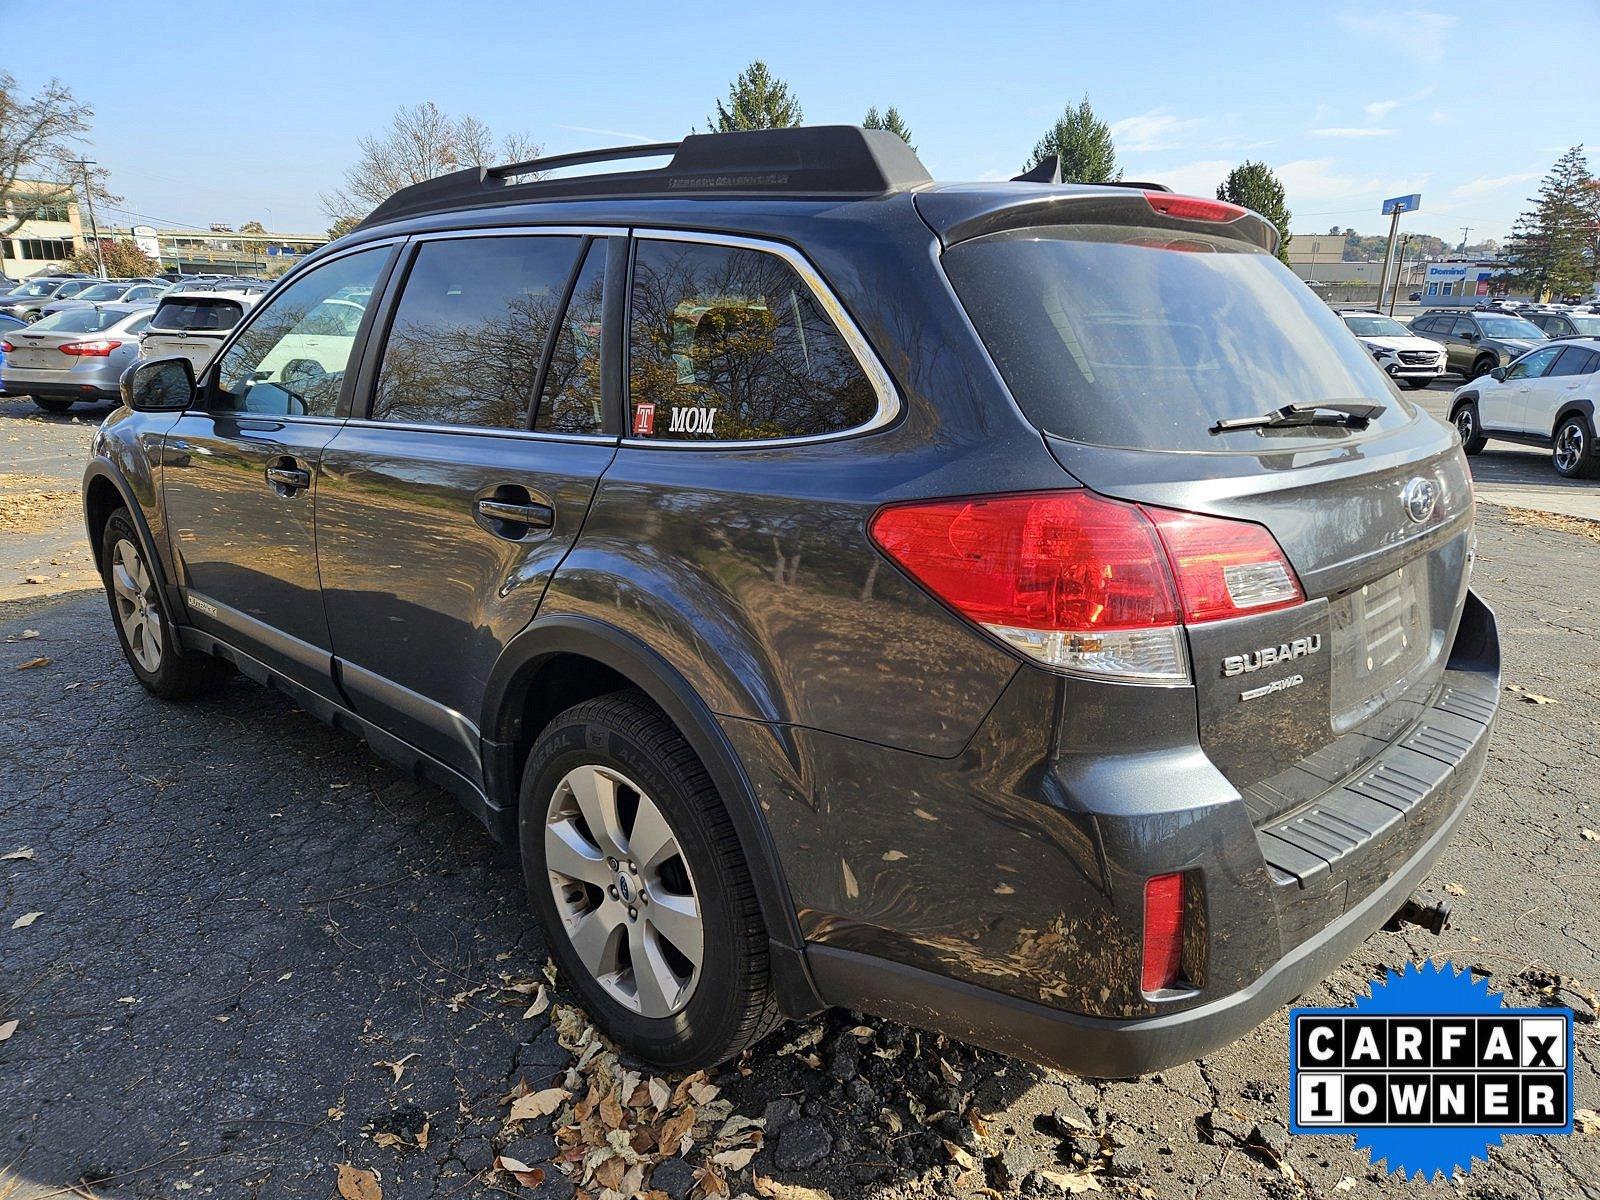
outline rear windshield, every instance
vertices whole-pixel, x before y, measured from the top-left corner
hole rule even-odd
[[[1007,231],[956,245],[942,258],[955,288],[1018,403],[1037,428],[1065,438],[1100,445],[1146,449],[1239,449],[1264,435],[1252,431],[1210,432],[1218,420],[1259,415],[1289,403],[1368,400],[1388,406],[1373,428],[1405,422],[1395,393],[1367,350],[1346,332],[1339,317],[1271,254],[1232,240],[1124,227],[1082,225]],[[1304,427],[1270,431],[1273,439],[1348,437],[1350,430]]]
[[[163,330],[196,332],[229,330],[239,321],[244,310],[237,301],[221,298],[186,297],[162,300],[150,323],[151,331]]]
[[[29,329],[34,332],[77,333],[97,332],[107,329],[125,317],[127,312],[92,308],[63,309],[34,323]]]

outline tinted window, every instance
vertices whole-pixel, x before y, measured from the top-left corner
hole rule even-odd
[[[237,301],[196,297],[185,297],[163,300],[152,319],[151,328],[158,331],[167,330],[179,332],[216,332],[230,330],[243,315],[243,307]]]
[[[572,292],[550,360],[534,424],[535,430],[568,433],[599,433],[603,425],[601,382],[601,335],[607,242],[599,239],[590,246]]]
[[[354,350],[359,319],[352,326],[346,319],[330,320],[323,304],[336,290],[358,283],[372,286],[391,252],[389,247],[376,247],[335,260],[300,277],[254,313],[251,321],[221,359],[211,410],[288,415],[332,416],[336,410],[345,372]]]
[[[131,334],[138,334],[143,333],[150,323],[151,317],[148,313],[138,317],[130,323],[124,328],[124,332]]]
[[[1455,319],[1451,333],[1457,337],[1470,333],[1476,333],[1476,327],[1470,318],[1464,317],[1459,317]]]
[[[1392,318],[1381,316],[1347,315],[1343,319],[1352,332],[1359,337],[1405,337],[1411,334],[1404,325]]]
[[[1519,359],[1509,367],[1506,373],[1507,380],[1522,379],[1537,377],[1543,374],[1561,351],[1558,347],[1549,347],[1532,352]]]
[[[87,301],[113,301],[119,299],[128,288],[128,284],[120,283],[107,283],[96,285],[85,289],[78,294],[76,298]]]
[[[401,422],[526,429],[537,371],[583,239],[573,237],[533,236],[468,238],[423,242],[406,280],[388,338],[372,410],[373,419]]]
[[[809,287],[781,257],[757,250],[681,242],[643,241],[638,244],[633,274],[629,342],[630,433],[659,440],[718,441],[810,436],[846,430],[867,422],[877,410],[876,394],[844,339],[822,311]]]
[[[63,309],[45,317],[29,327],[31,331],[42,332],[71,333],[100,332],[124,318],[125,313],[93,308]]]
[[[1502,338],[1543,340],[1546,334],[1536,326],[1523,318],[1500,315],[1490,315],[1477,318],[1479,326],[1488,337]]]
[[[1559,376],[1574,376],[1588,373],[1593,370],[1595,357],[1590,351],[1574,347],[1567,347],[1560,354],[1555,363],[1545,375],[1552,377]]]
[[[63,284],[53,297],[57,299],[64,299],[76,297],[81,293],[97,285],[97,280],[79,280]]]
[[[1038,428],[1065,438],[1102,445],[1162,450],[1219,448],[1257,442],[1263,435],[1252,432],[1211,433],[1218,420],[1261,415],[1289,403],[1371,400],[1386,407],[1376,425],[1405,422],[1384,374],[1331,310],[1272,255],[1229,238],[1083,224],[1008,231],[957,244],[942,259],[957,292],[1019,405]],[[1279,441],[1350,435],[1325,428],[1272,431]]]

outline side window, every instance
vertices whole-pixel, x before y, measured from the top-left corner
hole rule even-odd
[[[214,410],[297,416],[335,416],[344,376],[355,349],[355,335],[367,300],[361,300],[355,322],[336,326],[325,319],[325,301],[344,289],[373,286],[392,249],[386,246],[355,253],[315,269],[297,280],[256,313],[220,362],[215,393],[209,406]]]
[[[1595,356],[1589,350],[1569,346],[1562,350],[1558,359],[1546,374],[1549,377],[1582,375],[1590,372],[1593,368]]]
[[[124,331],[128,334],[133,335],[142,334],[150,323],[151,318],[148,313],[137,318],[127,326]]]
[[[1507,370],[1506,379],[1510,380],[1534,378],[1544,374],[1546,369],[1561,351],[1561,347],[1547,347],[1528,354],[1518,360]]]
[[[418,250],[402,290],[385,347],[371,414],[376,421],[526,430],[539,364],[583,239],[576,236],[540,236],[463,238],[424,242]]]
[[[1461,337],[1467,334],[1476,332],[1476,327],[1474,323],[1470,318],[1464,317],[1459,317],[1455,319],[1452,331],[1453,336]]]
[[[780,256],[754,249],[685,242],[643,240],[637,244],[630,301],[629,345],[630,435],[658,440],[721,441],[811,436],[847,430],[867,422],[876,411],[876,394],[845,340],[819,306],[807,283]]]
[[[601,381],[601,330],[603,319],[603,298],[608,239],[597,239],[591,243],[579,273],[552,352],[533,426],[536,431],[585,434],[601,432],[604,421]]]

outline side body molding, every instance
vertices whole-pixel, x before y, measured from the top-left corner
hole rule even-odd
[[[508,643],[486,685],[482,721],[486,790],[504,809],[511,828],[515,829],[521,765],[515,754],[531,686],[542,665],[558,655],[576,655],[591,659],[630,679],[657,704],[688,740],[724,799],[750,869],[769,938],[772,975],[781,1007],[789,1016],[801,1016],[823,1007],[805,962],[803,938],[775,846],[749,780],[710,709],[675,668],[645,642],[602,621],[573,613],[541,616]]]

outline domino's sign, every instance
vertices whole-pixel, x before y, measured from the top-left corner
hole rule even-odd
[[[1447,965],[1411,964],[1405,972],[1392,972],[1351,1009],[1292,1009],[1290,1029],[1291,1131],[1297,1134],[1345,1134],[1403,1175],[1465,1169],[1508,1134],[1570,1134],[1573,1110],[1573,1017],[1565,1008],[1509,1009],[1483,983]]]

